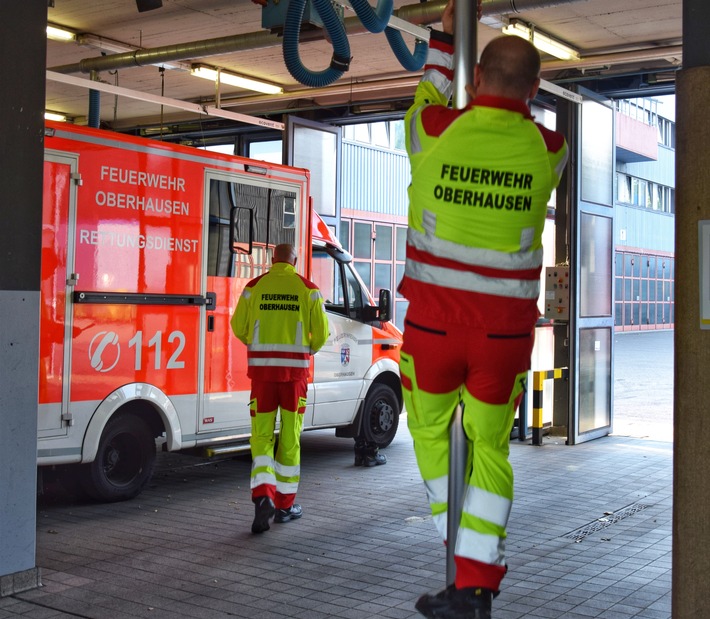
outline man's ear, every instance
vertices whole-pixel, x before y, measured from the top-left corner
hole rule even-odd
[[[537,77],[531,89],[528,99],[530,101],[534,100],[538,92],[540,85],[541,81],[539,77]]]
[[[476,64],[474,67],[473,80],[473,88],[477,91],[480,85],[481,79],[481,71],[480,64]]]

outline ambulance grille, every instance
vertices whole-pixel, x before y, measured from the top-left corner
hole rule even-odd
[[[606,528],[651,506],[650,505],[641,503],[635,503],[614,512],[607,513],[602,517],[564,535],[562,537],[578,542],[590,535]]]

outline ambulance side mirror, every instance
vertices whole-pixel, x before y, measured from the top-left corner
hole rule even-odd
[[[230,213],[230,232],[229,245],[231,253],[236,254],[251,254],[253,242],[253,210],[245,207],[233,207]]]
[[[388,289],[381,289],[379,293],[379,297],[378,308],[379,308],[378,317],[380,321],[385,322],[389,321],[391,317],[391,291]]]

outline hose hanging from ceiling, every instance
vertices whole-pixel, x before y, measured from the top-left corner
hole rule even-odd
[[[388,22],[393,10],[393,0],[378,0],[377,8],[373,9],[367,0],[351,0],[351,4],[361,22],[369,32],[374,33],[382,32],[387,26]]]
[[[290,74],[300,83],[310,87],[325,87],[338,80],[349,67],[351,58],[349,42],[343,25],[329,0],[311,0],[321,19],[333,47],[333,53],[329,67],[321,71],[312,71],[303,66],[298,49],[301,24],[307,0],[290,0],[283,30],[283,53],[285,64]],[[379,0],[375,10],[370,6],[368,0],[351,0],[352,6],[364,27],[372,33],[378,33],[383,31],[397,59],[404,68],[410,71],[416,71],[422,68],[425,63],[428,45],[425,41],[416,40],[414,52],[410,52],[400,32],[387,25],[393,10],[393,0]]]

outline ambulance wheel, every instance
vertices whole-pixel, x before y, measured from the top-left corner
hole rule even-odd
[[[90,497],[103,502],[116,502],[130,499],[140,494],[152,476],[156,459],[156,450],[155,439],[149,425],[140,417],[130,414],[124,414],[110,419],[103,431],[95,460],[82,466],[82,487]]]
[[[384,384],[374,384],[369,391],[364,404],[359,438],[369,442],[375,442],[380,449],[386,447],[393,441],[398,428],[400,407],[398,399],[394,391],[388,386]]]

